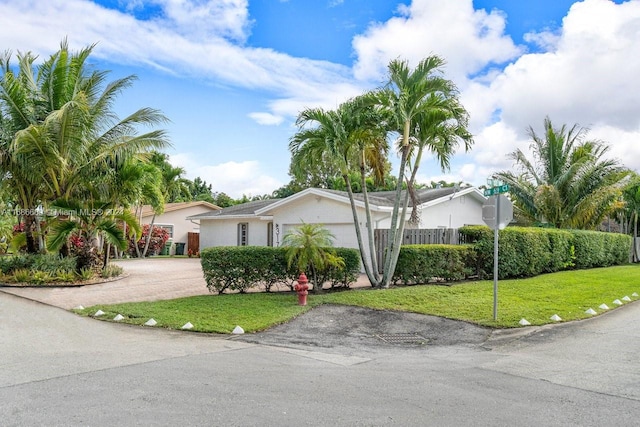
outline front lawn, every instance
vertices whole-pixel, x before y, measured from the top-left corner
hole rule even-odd
[[[296,293],[261,293],[200,296],[163,301],[94,306],[76,312],[91,316],[99,309],[105,312],[101,319],[111,319],[118,313],[126,318],[121,322],[142,325],[151,317],[158,322],[157,326],[178,329],[188,321],[194,325],[193,331],[220,333],[230,333],[237,324],[247,332],[259,331],[289,320],[320,304],[345,304],[383,310],[405,311],[440,316],[498,328],[519,327],[520,319],[525,318],[533,325],[554,323],[549,317],[556,314],[566,321],[588,318],[587,309],[592,308],[599,314],[605,311],[598,306],[605,303],[611,309],[617,308],[614,302],[627,296],[633,301],[640,299],[633,293],[640,294],[640,264],[614,267],[561,272],[524,279],[500,281],[498,295],[498,321],[493,321],[493,281],[468,282],[449,286],[430,285],[399,287],[383,290],[362,289],[316,295],[310,294],[308,307],[298,307]]]

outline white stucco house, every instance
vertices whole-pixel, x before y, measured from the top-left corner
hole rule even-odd
[[[358,248],[352,212],[347,192],[323,189],[310,188],[286,198],[256,201],[188,217],[189,220],[200,222],[200,249],[216,246],[279,246],[283,237],[291,228],[303,223],[321,223],[337,238],[333,245],[339,247]],[[482,205],[486,199],[480,190],[474,187],[462,188],[447,187],[443,188],[418,190],[419,210],[421,219],[419,227],[425,229],[448,228],[457,228],[466,225],[482,225]],[[395,192],[369,192],[372,218],[375,230],[389,228]],[[356,194],[359,226],[366,237],[364,202],[361,194]]]
[[[193,249],[194,252],[199,250],[198,237],[194,235],[200,232],[200,226],[198,222],[187,219],[187,218],[195,215],[204,214],[220,211],[220,207],[205,201],[193,201],[195,202],[171,203],[165,204],[163,213],[154,217],[154,213],[152,207],[148,205],[144,205],[141,210],[139,219],[141,225],[146,224],[150,224],[153,219],[155,227],[164,228],[169,234],[170,238],[173,243],[172,249],[172,254],[175,254],[176,244],[180,243],[184,243],[184,247],[183,254],[187,254],[189,249]],[[188,240],[191,235],[191,242]],[[193,247],[189,247],[190,242]]]

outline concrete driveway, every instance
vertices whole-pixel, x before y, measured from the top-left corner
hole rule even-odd
[[[81,305],[86,307],[98,304],[112,304],[116,303],[161,300],[198,295],[209,294],[198,258],[149,258],[120,260],[115,263],[123,267],[128,277],[113,281],[99,284],[77,287],[68,287],[46,288],[40,287],[24,288],[2,287],[1,291],[62,308],[69,309]]]

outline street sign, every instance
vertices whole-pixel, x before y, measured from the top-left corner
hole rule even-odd
[[[509,191],[510,187],[508,184],[502,184],[504,185],[497,186],[490,188],[484,190],[484,196],[487,197],[493,196],[495,195],[504,193]]]
[[[513,204],[505,195],[497,195],[491,197],[484,202],[482,208],[482,220],[492,229],[504,229],[513,219]]]
[[[498,311],[497,313],[498,299],[498,243],[499,235],[498,230],[504,229],[513,219],[513,204],[505,195],[499,194],[491,197],[485,201],[482,207],[483,220],[488,226],[494,230],[494,270],[493,274],[494,278],[493,301],[493,319],[497,321]],[[506,187],[504,191],[508,191],[508,184],[494,188],[502,189]]]

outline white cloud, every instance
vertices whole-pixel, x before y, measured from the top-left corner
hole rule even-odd
[[[12,16],[9,24],[0,26],[0,38],[7,45],[23,51],[32,51],[43,57],[58,49],[58,41],[68,35],[71,47],[78,48],[97,42],[95,56],[116,62],[154,67],[168,73],[202,79],[218,84],[270,91],[284,101],[273,114],[296,116],[301,102],[287,103],[288,99],[301,99],[305,105],[316,106],[316,100],[334,99],[336,93],[359,93],[361,87],[352,80],[350,68],[328,62],[292,57],[270,49],[245,47],[237,43],[245,37],[247,29],[246,0],[205,1],[155,0],[156,4],[162,7],[163,16],[144,21],[136,20],[132,15],[104,8],[87,0],[51,0],[47,2],[36,1],[8,0],[0,4],[0,16]],[[202,22],[206,27],[194,26],[194,22]],[[345,99],[340,96],[339,103]]]
[[[355,75],[361,79],[378,79],[383,75],[390,60],[398,57],[409,60],[410,64],[414,65],[420,60],[435,53],[447,60],[446,75],[462,86],[467,75],[479,72],[490,63],[502,63],[517,56],[521,52],[509,37],[504,35],[505,21],[504,15],[497,11],[474,10],[472,0],[414,0],[411,5],[399,8],[400,16],[394,17],[386,22],[373,25],[362,35],[356,37],[352,43],[357,56]]]
[[[256,121],[258,124],[265,125],[278,125],[282,123],[284,119],[282,116],[275,115],[270,113],[262,112],[254,112],[249,114],[249,117]]]
[[[233,198],[240,198],[244,195],[251,196],[270,194],[277,188],[281,187],[283,183],[272,177],[262,170],[262,166],[259,161],[251,160],[239,162],[232,161],[214,165],[204,165],[191,153],[180,153],[170,156],[170,163],[176,166],[182,167],[187,171],[186,178],[193,179],[198,176],[212,186],[215,190],[223,192]]]

